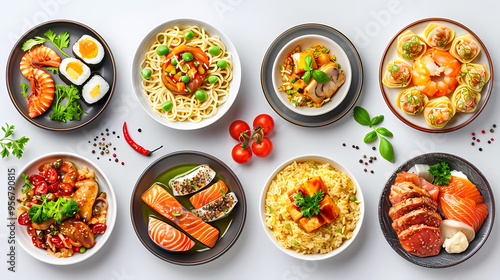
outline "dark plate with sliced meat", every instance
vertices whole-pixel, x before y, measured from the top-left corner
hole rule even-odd
[[[456,265],[472,257],[485,243],[492,229],[495,213],[495,206],[492,192],[489,184],[484,176],[476,167],[466,160],[451,154],[441,153],[431,153],[418,156],[409,160],[396,169],[385,185],[381,194],[378,211],[381,229],[389,245],[402,257],[408,261],[420,266],[432,268],[442,268]],[[434,211],[435,207],[433,200],[423,196],[419,196],[408,198],[400,202],[391,211],[391,216],[389,214],[392,204],[389,198],[391,191],[391,187],[395,182],[398,173],[408,170],[416,164],[434,165],[443,161],[447,162],[451,170],[462,171],[476,187],[484,198],[484,202],[488,205],[489,214],[473,240],[464,252],[457,254],[449,254],[442,247],[438,255],[422,257],[412,254],[405,251],[396,232],[393,228],[393,222],[392,217],[398,218],[396,228],[404,240],[408,242],[405,246],[411,245],[412,239],[424,236],[431,241],[425,245],[432,245],[439,235],[435,230],[435,225],[440,224],[440,218],[438,213]],[[429,246],[431,251],[436,249]]]

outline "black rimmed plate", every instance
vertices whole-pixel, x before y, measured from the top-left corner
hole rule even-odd
[[[218,159],[208,154],[195,151],[179,151],[161,157],[146,168],[139,178],[134,188],[131,199],[131,218],[134,229],[141,243],[153,254],[163,260],[174,264],[190,266],[197,265],[209,262],[219,257],[232,247],[238,238],[243,229],[246,218],[246,197],[242,186],[239,180],[234,173],[228,166]],[[217,172],[227,183],[229,188],[234,192],[238,199],[238,202],[228,218],[234,213],[231,223],[225,232],[220,232],[219,240],[213,248],[206,250],[202,250],[195,252],[171,252],[164,249],[155,244],[148,235],[148,226],[145,218],[143,205],[145,205],[141,197],[152,185],[158,177],[167,171],[182,165],[197,165],[199,164],[207,164]],[[216,224],[210,224],[217,228]]]
[[[411,159],[403,164],[394,172],[385,185],[380,198],[379,207],[379,222],[383,233],[390,246],[402,257],[408,261],[420,266],[432,268],[440,268],[449,267],[461,263],[468,259],[478,251],[486,241],[492,229],[495,215],[495,205],[492,192],[489,184],[485,177],[476,167],[466,160],[451,154],[441,153],[431,153],[421,155]],[[459,254],[448,254],[443,248],[438,255],[423,258],[410,254],[403,249],[395,232],[392,227],[392,221],[388,214],[389,210],[392,205],[389,199],[390,189],[398,173],[402,171],[407,171],[416,164],[423,164],[432,165],[443,161],[447,162],[451,170],[455,170],[462,171],[477,188],[484,198],[484,202],[488,205],[488,209],[489,213],[480,229],[476,234],[475,239],[470,243],[468,248],[463,252]]]
[[[68,20],[53,20],[41,24],[34,27],[25,33],[17,42],[14,46],[9,56],[6,71],[6,80],[8,92],[13,103],[16,108],[26,120],[35,125],[42,128],[55,131],[65,131],[79,128],[93,121],[102,113],[109,103],[114,91],[116,80],[116,70],[115,61],[110,48],[101,36],[95,31],[89,27],[79,22]],[[50,29],[57,34],[68,30],[70,37],[69,47],[62,50],[73,58],[72,49],[73,44],[83,35],[89,35],[93,37],[101,43],[105,50],[103,65],[91,73],[98,73],[109,83],[110,87],[109,91],[103,99],[92,105],[87,105],[82,98],[79,102],[82,108],[88,114],[82,114],[80,120],[75,120],[64,122],[50,120],[50,115],[52,111],[50,108],[43,114],[34,118],[30,118],[28,114],[27,100],[21,94],[21,83],[29,84],[31,82],[23,76],[19,67],[22,58],[26,52],[21,49],[24,42],[36,36],[44,37],[44,33]],[[53,74],[51,71],[47,71],[53,79],[55,85],[62,85],[67,86],[58,75]],[[56,51],[62,59],[66,58],[51,42],[45,42],[44,45]],[[31,87],[27,92],[31,94]]]
[[[354,105],[360,95],[363,83],[363,71],[361,59],[356,49],[349,39],[343,34],[334,28],[320,24],[303,24],[291,28],[284,32],[275,39],[267,51],[264,57],[261,68],[261,85],[265,96],[268,102],[275,111],[284,119],[296,125],[308,127],[317,127],[330,124],[340,119],[347,114]],[[289,109],[280,101],[279,97],[275,91],[272,78],[274,69],[273,66],[275,60],[280,51],[287,43],[296,38],[305,35],[310,35],[315,34],[329,38],[338,44],[346,54],[349,60],[352,71],[352,78],[349,90],[344,100],[334,109],[322,115],[314,116],[308,116],[299,114]]]

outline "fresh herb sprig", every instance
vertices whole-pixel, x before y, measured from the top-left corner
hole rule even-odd
[[[61,85],[56,85],[55,94],[55,102],[51,105],[54,112],[50,115],[50,119],[65,122],[68,120],[80,120],[81,114],[85,113],[82,109],[80,104],[77,100],[81,98],[79,91],[76,87],[72,85],[68,87]],[[67,99],[66,107],[62,105],[62,100]]]
[[[451,172],[449,167],[447,163],[443,161],[443,162],[430,166],[429,170],[428,170],[430,174],[434,176],[433,182],[431,182],[435,185],[441,186],[445,186],[449,184],[451,177]]]
[[[313,215],[315,215],[319,214],[320,203],[323,199],[324,195],[324,193],[321,189],[311,196],[309,195],[303,196],[302,192],[297,192],[295,196],[294,197],[294,204],[301,208],[300,209],[303,216],[310,219]]]
[[[319,83],[323,84],[328,82],[331,80],[329,76],[325,72],[318,70],[312,68],[313,64],[313,60],[312,55],[307,55],[305,58],[306,67],[303,69],[306,71],[303,75],[302,78],[306,84],[308,84],[310,80],[311,76]]]
[[[30,97],[29,96],[27,92],[28,88],[29,90],[29,85],[25,83],[21,83],[20,85],[22,88],[22,90],[21,95],[26,98]]]
[[[0,139],[1,148],[2,148],[0,154],[3,158],[7,157],[11,154],[17,157],[17,158],[21,158],[23,154],[24,150],[29,139],[24,136],[16,140],[8,138],[14,133],[15,125],[10,125],[6,122],[5,127],[2,125],[2,129],[5,133],[2,139]]]
[[[39,224],[44,222],[52,218],[55,218],[56,223],[60,224],[63,217],[73,217],[80,210],[78,204],[72,197],[69,201],[62,197],[59,197],[57,201],[47,200],[46,195],[42,195],[40,199],[42,202],[42,204],[34,204],[28,211],[28,215],[32,222]]]
[[[65,31],[58,35],[56,35],[53,31],[49,29],[48,31],[44,33],[45,38],[38,36],[37,35],[34,39],[30,39],[25,42],[22,47],[23,52],[24,51],[28,51],[35,46],[40,45],[47,41],[53,43],[61,52],[63,54],[68,57],[71,57],[61,49],[69,47],[69,37],[70,39],[69,32]]]
[[[364,142],[367,143],[373,142],[375,140],[379,137],[380,138],[379,151],[383,158],[390,162],[394,162],[394,152],[392,144],[385,138],[382,136],[388,137],[392,137],[394,134],[387,129],[383,127],[374,127],[383,121],[384,117],[383,115],[376,116],[370,119],[369,113],[362,107],[356,106],[353,112],[354,119],[361,125],[368,126],[374,130],[367,133],[364,138]]]

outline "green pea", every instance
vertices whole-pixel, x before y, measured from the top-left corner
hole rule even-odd
[[[227,66],[227,62],[225,60],[221,60],[217,62],[217,66],[221,69],[225,69]]]
[[[192,39],[194,36],[193,32],[192,31],[188,31],[184,34],[184,38],[188,40]]]
[[[195,93],[195,98],[199,100],[200,102],[204,102],[208,97],[207,93],[203,90],[197,90]]]
[[[214,45],[210,47],[209,47],[208,51],[210,55],[215,56],[219,55],[221,51],[221,50],[218,46]]]
[[[162,45],[157,48],[156,53],[160,56],[164,56],[168,54],[169,50],[170,49],[166,46]]]
[[[151,75],[152,71],[149,69],[143,69],[141,72],[141,76],[145,79],[149,79]]]
[[[187,82],[188,84],[190,80],[189,76],[185,75],[181,77],[181,81],[186,84]]]
[[[162,104],[162,108],[165,112],[169,112],[172,108],[173,107],[173,103],[171,101],[167,101]]]
[[[85,253],[87,249],[87,248],[82,246],[81,248],[80,246],[79,252],[81,253]]]
[[[354,202],[358,199],[354,196],[351,196],[350,199],[350,200]]]
[[[212,76],[208,77],[208,82],[212,84],[216,83],[218,80],[219,79],[215,76]]]
[[[178,64],[177,60],[176,59],[172,59],[171,62],[172,65],[177,66]]]
[[[188,52],[186,52],[182,54],[182,59],[187,62],[191,61],[194,58],[192,54]]]

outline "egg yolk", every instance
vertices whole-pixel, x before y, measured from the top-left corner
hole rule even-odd
[[[100,86],[99,84],[95,86],[89,93],[90,97],[95,98],[100,94]]]
[[[75,80],[82,75],[83,71],[83,67],[80,63],[76,62],[69,62],[66,67],[66,71],[71,78]]]
[[[79,40],[79,50],[82,57],[83,58],[87,59],[91,59],[96,57],[98,52],[98,48],[97,44],[93,41],[89,39]]]

